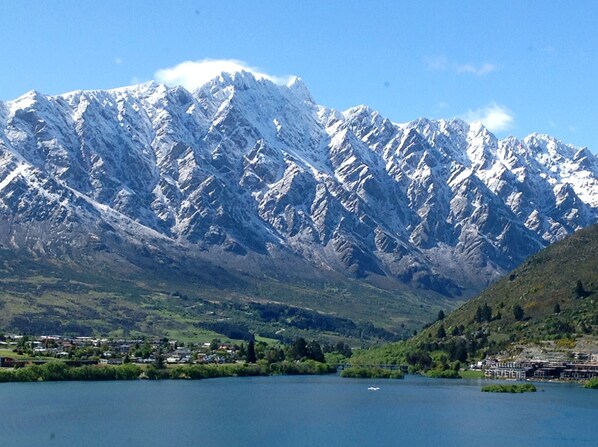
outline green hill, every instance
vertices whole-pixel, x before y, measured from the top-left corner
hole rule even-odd
[[[578,232],[529,258],[519,267],[492,286],[445,317],[441,314],[437,321],[406,342],[386,345],[362,352],[355,358],[355,362],[390,363],[409,364],[416,369],[449,368],[459,362],[471,361],[500,353],[518,355],[525,348],[535,348],[536,355],[549,355],[555,351],[562,351],[565,355],[576,350],[598,350],[598,243],[598,224]]]
[[[441,301],[436,297],[416,296],[405,290],[389,291],[360,281],[332,276],[308,283],[264,276],[260,278],[206,266],[190,271],[178,272],[173,269],[133,269],[124,264],[121,269],[106,269],[98,264],[95,268],[65,260],[35,257],[30,254],[0,248],[0,332],[33,334],[134,336],[139,335],[165,336],[185,340],[210,340],[214,338],[246,339],[253,334],[266,338],[289,340],[299,337],[333,343],[344,340],[354,346],[366,346],[376,342],[394,340],[408,336],[415,329],[430,321],[441,306],[455,305],[455,301]]]

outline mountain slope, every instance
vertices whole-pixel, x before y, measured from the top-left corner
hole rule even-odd
[[[534,359],[543,358],[566,358],[574,352],[598,353],[598,307],[596,303],[598,287],[598,224],[576,233],[532,256],[519,267],[476,297],[428,327],[407,342],[389,345],[363,353],[361,361],[384,361],[410,364],[425,369],[438,366],[442,357],[446,361],[466,361],[505,353]]]
[[[598,225],[594,225],[586,229],[581,230],[531,257],[520,266],[498,282],[448,316],[442,324],[447,327],[463,324],[467,327],[482,327],[491,341],[508,339],[512,342],[546,340],[577,335],[598,335],[598,308],[595,303],[595,293],[598,289]],[[481,321],[476,317],[478,307],[491,307],[491,321]],[[523,312],[518,316],[513,310],[519,306]]]
[[[194,92],[151,83],[108,91],[80,91],[52,97],[33,92],[0,105],[0,243],[9,250],[49,259],[59,259],[90,268],[126,274],[153,271],[209,281],[212,276],[201,272],[216,270],[232,284],[245,274],[257,281],[265,274],[289,283],[361,280],[381,290],[398,290],[399,300],[416,293],[426,300],[469,297],[540,249],[595,221],[598,202],[598,161],[590,151],[572,147],[545,135],[499,140],[480,124],[453,120],[421,120],[395,125],[365,106],[341,112],[317,105],[299,78],[284,87],[241,72],[222,75]]]
[[[191,272],[157,269],[115,271],[91,268],[55,259],[36,258],[6,249],[0,249],[0,328],[4,331],[29,334],[55,334],[133,336],[143,335],[205,341],[224,336],[236,339],[248,339],[250,333],[282,340],[291,340],[299,336],[331,343],[342,340],[357,346],[402,338],[429,319],[429,309],[438,305],[451,306],[452,302],[412,295],[398,291],[389,292],[360,282],[332,276],[320,277],[312,276],[310,282],[290,281],[271,276],[255,277],[195,263],[196,270]]]

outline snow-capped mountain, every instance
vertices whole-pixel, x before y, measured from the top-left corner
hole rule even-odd
[[[598,160],[590,151],[573,147],[544,135],[499,140],[480,124],[454,120],[418,120],[404,124],[393,123],[363,105],[341,112],[317,105],[300,79],[284,87],[241,71],[222,75],[194,92],[152,83],[106,91],[79,91],[51,97],[34,92],[0,105],[0,242],[7,247],[86,262],[170,269],[199,259],[222,268],[259,275],[262,267],[300,276],[311,271],[332,271],[376,281],[400,281],[448,295],[477,291],[539,249],[598,219]]]

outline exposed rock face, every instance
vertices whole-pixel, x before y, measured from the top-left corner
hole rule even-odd
[[[341,113],[315,104],[301,80],[282,87],[244,72],[223,75],[193,92],[152,83],[109,91],[88,91],[48,97],[33,91],[12,102],[0,103],[0,241],[6,246],[89,261],[122,262],[141,268],[154,262],[177,269],[192,259],[207,259],[215,266],[256,272],[264,264],[274,269],[285,256],[306,267],[306,271],[323,268],[358,277],[385,277],[449,295],[478,290],[544,246],[596,221],[598,202],[598,161],[593,154],[542,135],[499,140],[483,126],[456,120],[419,120],[399,125],[362,106]]]

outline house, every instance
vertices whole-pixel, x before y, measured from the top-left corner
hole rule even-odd
[[[486,369],[484,372],[485,378],[514,380],[525,380],[533,375],[535,368],[527,365],[523,366],[521,363],[515,362],[502,362],[504,363],[499,363],[495,366]]]
[[[10,357],[0,357],[0,367],[10,368],[14,367],[15,359]]]
[[[123,360],[124,359],[116,358],[103,358],[99,360],[100,365],[101,364],[108,365],[120,365],[124,363]]]
[[[598,364],[592,363],[571,363],[566,365],[566,367],[562,373],[560,378],[566,379],[583,380],[598,377]]]
[[[564,369],[564,366],[554,365],[547,365],[535,370],[533,376],[534,378],[546,380],[560,378],[561,375]]]

